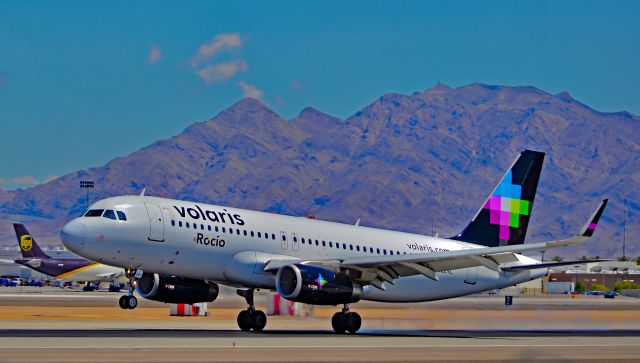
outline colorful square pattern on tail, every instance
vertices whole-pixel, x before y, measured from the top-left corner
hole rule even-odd
[[[510,233],[510,228],[519,228],[520,215],[529,215],[531,207],[531,202],[521,199],[521,186],[512,183],[512,173],[510,170],[505,176],[493,194],[482,208],[490,210],[490,223],[499,226],[499,240],[508,242]]]

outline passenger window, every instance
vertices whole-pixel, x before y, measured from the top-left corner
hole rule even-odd
[[[390,250],[390,254],[393,255],[394,254],[392,250]]]
[[[305,241],[305,238],[303,237],[302,236],[301,241],[304,245]]]
[[[330,240],[329,243],[329,247],[331,247],[332,249],[333,245],[333,244]]]
[[[226,231],[225,227],[221,227],[222,233],[225,233]]]
[[[229,233],[232,234],[233,234],[233,229],[231,228],[229,228]]]
[[[220,231],[219,230],[218,226],[214,226],[215,233],[216,232]]]
[[[268,233],[265,232],[264,234],[264,238],[267,239],[269,239],[269,237]]]
[[[353,251],[353,246],[351,243],[349,246],[351,251]]]
[[[387,253],[386,249],[383,249],[383,254],[386,255]]]
[[[373,249],[374,248],[370,247],[370,253],[373,253]]]
[[[282,240],[285,241],[286,241],[286,236],[283,232],[282,236]]]
[[[190,226],[189,222],[186,222],[186,228],[190,228]]]
[[[104,210],[105,209],[94,209],[92,210],[88,210],[85,214],[84,216],[87,217],[100,217],[102,214]]]
[[[179,227],[182,227],[182,221],[179,221],[178,224]]]
[[[126,221],[127,219],[125,213],[121,211],[116,211],[118,218],[121,221]]]
[[[358,251],[360,251],[360,247],[358,244],[356,247],[357,252]]]
[[[208,225],[207,227],[208,231],[211,231],[211,225]]]
[[[175,226],[175,221],[173,220],[171,220],[171,225],[174,226]]]
[[[315,245],[318,246],[319,246],[319,241],[317,240],[315,240]]]
[[[105,210],[103,217],[114,220],[118,220],[117,219],[115,212],[112,210]]]
[[[379,253],[380,255],[380,250],[378,247],[376,250],[378,255]]]
[[[245,236],[247,236],[247,230],[243,230],[244,237]]]
[[[254,237],[254,231],[250,231],[250,236],[253,237]]]
[[[204,231],[204,226],[202,223],[200,226],[202,231],[203,229]]]
[[[198,227],[196,223],[194,223],[193,226],[194,229],[197,229]]]
[[[294,236],[293,239],[294,242],[297,242],[297,236]]]
[[[261,238],[261,232],[257,232],[258,239],[259,238]]]
[[[322,246],[325,247],[326,247],[326,244],[324,240],[322,242]]]
[[[346,245],[344,242],[342,245],[342,248],[346,250]]]

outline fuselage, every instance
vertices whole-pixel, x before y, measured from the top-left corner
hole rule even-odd
[[[126,282],[127,280],[124,276],[124,269],[117,267],[109,266],[84,259],[78,258],[53,258],[24,258],[16,259],[15,262],[44,274],[61,280],[74,281],[105,282]]]
[[[116,218],[106,218],[99,215],[76,218],[64,227],[61,236],[64,244],[75,253],[97,262],[124,268],[142,269],[147,272],[212,281],[232,286],[276,289],[274,272],[263,270],[270,260],[297,259],[308,261],[344,260],[348,258],[426,253],[484,247],[464,242],[421,235],[254,211],[199,203],[144,196],[124,196],[105,199],[93,204],[89,210],[115,211]],[[490,270],[483,266],[438,272],[438,282],[420,275],[398,278],[395,285],[387,284],[386,291],[365,285],[362,300],[406,302],[436,300],[510,286],[546,275],[547,269],[528,270],[515,273]],[[539,262],[523,255],[515,255],[518,259],[510,264],[533,264]]]

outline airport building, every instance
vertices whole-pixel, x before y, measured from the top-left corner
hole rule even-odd
[[[634,261],[607,261],[605,262],[592,263],[584,265],[580,265],[568,266],[564,268],[554,268],[548,278],[548,282],[569,282],[575,284],[581,282],[584,286],[585,290],[592,290],[593,284],[603,285],[612,290],[616,284],[624,282],[630,282],[640,284],[640,266]]]

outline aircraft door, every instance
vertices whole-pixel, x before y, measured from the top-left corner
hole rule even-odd
[[[149,219],[150,227],[149,235],[148,240],[162,242],[164,241],[164,226],[163,215],[161,209],[159,205],[154,203],[145,203]]]
[[[281,234],[281,248],[282,250],[286,250],[288,247],[287,235],[286,232],[282,231],[281,230],[280,236]]]
[[[299,249],[299,238],[297,234],[295,233],[293,233],[291,234],[292,238],[292,248],[294,251],[298,251]]]

